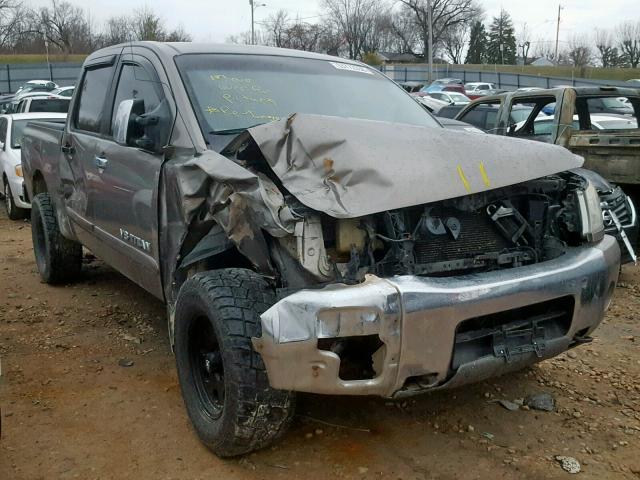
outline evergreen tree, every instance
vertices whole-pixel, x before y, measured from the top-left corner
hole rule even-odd
[[[487,37],[484,25],[481,21],[475,21],[471,26],[468,51],[465,61],[466,64],[480,64],[484,63],[486,59],[487,43]]]
[[[510,64],[512,65],[516,63],[516,43],[515,32],[512,20],[510,16],[506,10],[502,9],[498,17],[494,17],[489,30],[487,50],[487,62],[491,64]]]

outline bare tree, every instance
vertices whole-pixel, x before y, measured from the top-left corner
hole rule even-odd
[[[629,66],[636,69],[640,63],[640,20],[635,22],[631,21],[625,22],[619,25],[616,30],[616,34],[619,45],[620,54],[624,62]]]
[[[387,7],[382,0],[323,0],[322,5],[329,18],[343,37],[349,58],[356,59],[362,58],[363,54],[375,44],[375,35],[377,19],[384,14]]]
[[[136,10],[132,19],[131,25],[136,39],[150,41],[164,41],[166,34],[162,19],[148,7],[145,6]]]
[[[134,40],[133,26],[130,18],[124,15],[122,16],[112,17],[108,19],[104,27],[103,42],[105,46],[128,42]]]
[[[618,50],[614,45],[612,35],[610,31],[602,29],[596,29],[594,35],[594,43],[597,50],[597,56],[603,68],[605,68],[618,66],[619,58]]]
[[[64,53],[83,52],[90,50],[92,46],[92,37],[89,23],[83,10],[65,1],[51,0],[51,7],[42,7],[39,12],[40,29],[47,41]]]
[[[520,52],[521,56],[523,60],[523,65],[527,65],[528,57],[529,52],[531,47],[531,33],[529,28],[526,22],[523,23],[521,28],[516,35],[517,46]]]
[[[285,47],[287,38],[287,29],[289,28],[290,20],[288,14],[285,10],[281,9],[276,12],[276,13],[269,16],[263,23],[268,33],[270,42],[273,45],[277,47]]]
[[[412,53],[421,52],[423,39],[417,26],[414,13],[409,8],[402,8],[391,14],[390,30],[395,40],[395,44],[390,50],[399,53]]]
[[[446,54],[454,64],[459,64],[463,63],[463,52],[468,40],[469,28],[469,24],[460,24],[451,28],[444,32],[442,39],[442,44]]]
[[[569,42],[567,55],[573,65],[577,67],[584,67],[589,65],[593,56],[591,48],[591,44],[587,36],[581,35],[574,35]]]
[[[21,4],[12,0],[0,0],[0,48],[4,49],[12,44],[20,32],[22,6]]]
[[[433,41],[434,45],[442,44],[445,33],[464,24],[468,24],[482,15],[482,9],[476,2],[476,0],[432,0],[433,20]],[[427,0],[399,0],[402,4],[414,14],[415,23],[421,33],[422,47],[423,51],[426,57],[428,45],[427,37],[429,32]]]

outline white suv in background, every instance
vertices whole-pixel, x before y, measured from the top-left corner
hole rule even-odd
[[[41,113],[27,113],[4,115],[0,115],[0,172],[2,179],[4,201],[9,219],[16,220],[25,218],[31,206],[24,189],[21,161],[21,142],[23,129],[29,121],[39,120],[64,122],[67,114],[44,112]]]

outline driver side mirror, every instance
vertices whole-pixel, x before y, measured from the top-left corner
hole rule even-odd
[[[144,99],[128,99],[122,101],[118,106],[113,124],[113,136],[116,142],[120,144],[156,152],[160,152],[167,139],[169,122],[168,107],[164,99],[152,112],[145,113]]]
[[[508,128],[508,135],[511,135],[515,133],[517,126],[517,124],[515,123],[511,123]]]

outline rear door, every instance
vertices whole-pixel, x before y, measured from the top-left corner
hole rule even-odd
[[[140,285],[162,298],[160,278],[158,243],[158,187],[163,157],[162,153],[119,144],[113,138],[113,125],[118,107],[122,101],[132,99],[144,101],[144,114],[156,109],[162,101],[166,101],[164,88],[152,63],[142,56],[126,53],[118,66],[114,92],[108,108],[110,120],[105,136],[97,140],[95,160],[98,169],[96,180],[92,185],[91,194],[95,200],[94,213],[95,231],[108,248],[109,263]]]
[[[74,230],[82,243],[93,250],[99,249],[99,243],[93,233],[94,209],[96,204],[94,183],[98,178],[98,169],[95,162],[97,143],[104,134],[107,119],[104,113],[112,83],[117,59],[116,54],[96,59],[90,63],[86,64],[72,108],[71,117],[66,130],[62,137],[60,171],[61,188],[69,217],[75,226]]]

